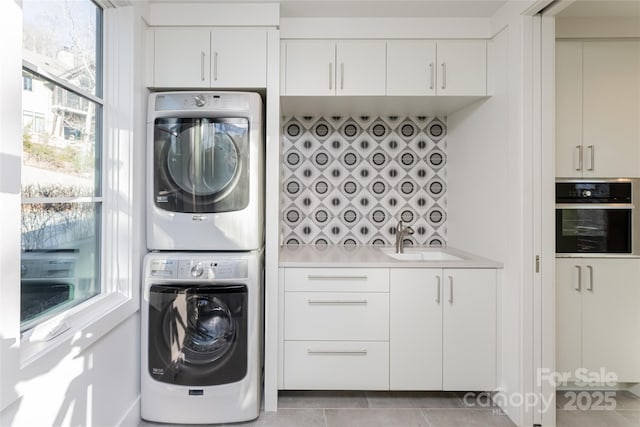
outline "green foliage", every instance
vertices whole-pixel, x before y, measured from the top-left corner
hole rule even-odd
[[[93,169],[93,160],[91,155],[84,155],[79,148],[72,146],[61,148],[45,144],[38,143],[34,143],[30,134],[26,132],[23,135],[23,151],[26,157],[27,162],[31,161],[36,163],[45,168],[59,170],[64,172],[79,173]]]

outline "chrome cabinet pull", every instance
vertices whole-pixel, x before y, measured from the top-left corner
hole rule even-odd
[[[205,52],[201,52],[201,80],[204,81],[205,79],[205,74],[204,76],[205,71],[204,68]]]
[[[436,288],[436,303],[439,304],[440,304],[441,294],[441,278],[440,276],[436,276],[437,281]]]
[[[312,300],[310,299],[306,301],[310,305],[368,305],[368,299],[356,300]]]
[[[308,349],[307,351],[308,355],[353,355],[366,356],[368,352],[367,353],[367,349],[357,350],[318,350]]]
[[[430,71],[430,89],[433,90],[434,88],[434,76],[435,78],[434,71],[434,64],[432,61],[429,65]]]
[[[218,53],[216,52],[214,52],[214,80],[217,81],[218,79]]]
[[[341,65],[341,90],[345,89],[344,88],[344,62],[342,62]]]
[[[589,145],[587,148],[589,152],[589,156],[588,157],[590,161],[590,165],[587,168],[588,171],[594,171],[594,161],[595,149],[594,145]]]
[[[368,276],[366,275],[308,275],[308,280],[367,280]]]
[[[446,89],[446,63],[444,62],[441,64],[443,73],[442,78],[442,89]]]
[[[453,278],[452,276],[448,276],[449,280],[449,288],[450,292],[449,301],[450,304],[453,304],[454,297],[453,294],[454,285],[453,284]]]
[[[582,272],[580,266],[576,265],[575,267],[577,270],[577,279],[574,283],[574,290],[579,291],[581,290]]]
[[[583,156],[583,150],[581,145],[577,145],[576,147],[577,153],[577,165],[575,169],[576,171],[580,171],[582,170]]]
[[[329,66],[329,90],[332,90],[333,88],[333,65],[330,61]]]
[[[588,285],[587,290],[592,292],[593,290],[593,267],[590,265],[586,266],[586,267],[589,273],[589,281]]]

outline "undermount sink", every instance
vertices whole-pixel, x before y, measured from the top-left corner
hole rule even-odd
[[[394,248],[385,248],[381,250],[384,254],[397,260],[406,261],[460,261],[465,259],[437,249],[413,248],[405,248],[403,253],[396,253]]]

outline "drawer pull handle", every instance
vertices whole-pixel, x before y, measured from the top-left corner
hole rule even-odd
[[[367,354],[367,349],[359,350],[316,350],[308,349],[307,351],[308,355],[347,355],[366,356]]]
[[[368,304],[368,300],[364,299],[362,300],[309,300],[307,301],[309,305],[364,305]]]
[[[367,280],[367,275],[308,275],[308,280]]]

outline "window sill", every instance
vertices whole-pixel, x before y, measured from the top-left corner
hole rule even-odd
[[[52,358],[59,358],[59,354],[55,350],[67,345],[68,349],[64,356],[78,354],[101,338],[123,321],[135,313],[139,308],[137,298],[128,297],[120,293],[115,292],[98,296],[40,324],[31,330],[26,332],[21,340],[20,351],[20,370],[26,369]]]

